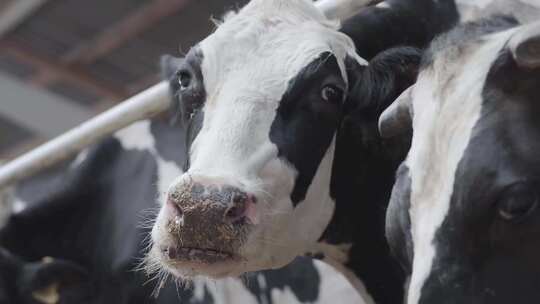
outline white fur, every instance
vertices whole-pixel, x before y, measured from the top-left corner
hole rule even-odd
[[[345,265],[348,261],[349,253],[352,246],[351,244],[332,245],[323,242],[315,244],[311,251],[314,252],[324,252],[325,255],[324,262],[336,269],[348,281],[348,285],[352,285],[365,304],[375,304],[373,297],[369,293],[362,280],[355,274],[345,267]]]
[[[360,288],[352,286],[349,278],[345,277],[342,273],[336,271],[336,269],[325,263],[318,261],[313,262],[319,273],[321,281],[319,291],[319,296],[316,303],[329,303],[352,304],[366,304],[375,303],[368,300],[372,297],[367,297],[366,294],[360,294],[357,292]],[[281,302],[274,301],[274,303],[279,303]],[[290,301],[285,303],[291,303]]]
[[[411,231],[414,244],[414,254],[413,271],[409,288],[408,304],[417,304],[421,296],[421,290],[433,267],[433,261],[437,253],[434,244],[435,234],[442,224],[449,209],[457,167],[471,138],[472,130],[480,116],[482,101],[482,89],[491,65],[514,30],[485,37],[487,42],[469,47],[466,54],[448,61],[445,54],[437,55],[433,68],[429,68],[422,72],[413,91],[413,104],[414,110],[412,147],[406,161],[410,170],[412,184],[410,218],[411,216]],[[456,78],[449,82],[452,75]]]
[[[522,2],[527,4],[538,8],[539,6],[540,8],[540,2],[537,0],[519,0]]]
[[[387,9],[390,9],[391,7],[391,5],[387,2],[382,2],[376,5],[377,8]]]
[[[150,120],[145,120],[143,121],[137,122],[115,133],[114,137],[119,141],[124,149],[129,150],[146,150],[152,152],[154,151],[155,143],[154,137],[152,135],[150,129]]]
[[[15,197],[12,203],[12,212],[15,214],[19,213],[26,209],[28,205],[28,202],[24,201],[19,197]]]
[[[89,153],[89,149],[85,149],[83,150],[77,154],[76,158],[74,159],[70,165],[70,169],[74,169],[78,167],[87,159]]]

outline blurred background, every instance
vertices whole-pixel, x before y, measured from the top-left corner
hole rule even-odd
[[[211,17],[219,18],[227,10],[237,8],[248,1],[242,0],[0,0],[0,159],[7,160],[69,129],[155,83],[159,80],[159,57],[164,54],[180,55],[214,29]]]
[[[214,28],[211,17],[220,18],[224,12],[244,5],[249,0],[0,0],[0,160],[7,160],[52,138],[105,110],[128,97],[159,81],[158,58],[165,53],[176,55],[187,52],[192,45],[209,34]],[[533,20],[537,17],[540,0],[457,0],[465,9],[464,20],[497,12],[504,7],[506,12],[511,11],[523,20]]]

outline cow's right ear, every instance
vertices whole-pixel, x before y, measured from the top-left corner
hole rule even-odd
[[[162,55],[160,61],[160,66],[161,70],[162,78],[166,79],[170,79],[175,76],[175,75],[179,68],[182,64],[184,60],[183,58],[176,57],[169,55]]]
[[[29,301],[35,301],[39,303],[59,303],[61,299],[69,298],[70,299],[80,299],[90,295],[88,273],[80,266],[74,263],[68,261],[45,258],[40,262],[32,263],[28,263],[23,266],[17,279],[18,294],[23,297],[28,298]]]
[[[379,119],[379,132],[382,138],[390,138],[410,132],[412,129],[412,121],[413,113],[412,102],[413,96],[412,96],[414,85],[404,91],[382,114]]]
[[[508,44],[514,59],[521,68],[534,69],[540,69],[540,22],[536,22],[522,27],[511,39]]]

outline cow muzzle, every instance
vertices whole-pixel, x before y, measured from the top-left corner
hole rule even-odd
[[[250,230],[256,223],[255,210],[256,198],[234,186],[227,185],[218,181],[205,178],[190,177],[188,181],[174,187],[169,191],[167,203],[167,214],[166,229],[173,243],[161,249],[169,260],[175,262],[186,262],[210,264],[221,262],[242,260],[238,252],[246,240]]]

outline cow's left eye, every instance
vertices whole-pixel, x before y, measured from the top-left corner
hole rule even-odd
[[[191,85],[191,81],[192,79],[191,74],[187,71],[180,71],[177,76],[178,78],[178,82],[180,86],[180,89],[183,90],[187,89]]]
[[[539,199],[536,192],[531,187],[524,183],[519,183],[510,187],[504,194],[498,205],[498,211],[499,215],[503,220],[512,221],[520,220],[531,214],[539,205]]]
[[[321,97],[324,101],[332,103],[341,103],[343,100],[343,90],[333,85],[327,85],[322,88],[321,93]]]

